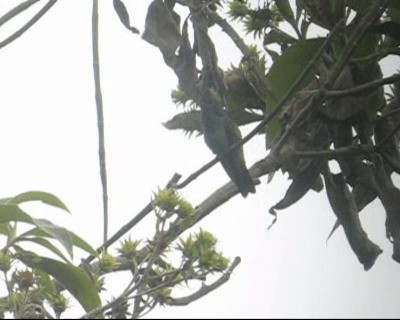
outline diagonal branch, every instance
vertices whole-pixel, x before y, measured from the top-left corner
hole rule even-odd
[[[173,306],[185,306],[203,297],[209,293],[215,290],[228,281],[229,281],[232,272],[239,264],[241,260],[239,257],[236,257],[226,272],[219,278],[214,282],[212,284],[208,285],[203,284],[201,288],[196,292],[188,296],[180,298],[174,298],[167,302],[168,305]]]
[[[135,226],[153,210],[153,206],[150,201],[146,206],[127,223],[125,224],[113,235],[98,248],[97,251],[99,253],[108,248],[117,241],[124,235],[128,232]],[[181,175],[175,174],[166,185],[166,188],[169,188],[175,185],[180,178]],[[94,258],[94,256],[90,256],[82,263],[90,263]]]
[[[28,0],[20,4],[5,14],[4,16],[0,17],[0,26],[1,26],[22,12],[27,9],[31,6],[39,1],[40,0]]]
[[[1,42],[0,43],[0,49],[11,43],[19,37],[31,27],[57,2],[57,0],[50,0],[42,9],[23,26],[13,34]],[[7,18],[1,17],[6,20],[2,22],[4,23],[8,20],[12,18],[13,17],[5,17]],[[22,11],[21,9],[26,9],[26,7],[23,7],[19,6],[19,9]],[[16,14],[20,12],[15,13]]]

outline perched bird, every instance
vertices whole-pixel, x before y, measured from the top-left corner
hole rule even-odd
[[[241,140],[241,133],[237,126],[218,102],[218,100],[210,94],[206,96],[204,94],[201,98],[201,114],[204,132],[204,138],[206,143],[213,153],[217,155],[224,169],[234,184],[236,185],[243,197],[246,197],[250,193],[255,193],[255,185],[246,167],[243,150],[242,146],[233,149],[228,151],[230,147]]]

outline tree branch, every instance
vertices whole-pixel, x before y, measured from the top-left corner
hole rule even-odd
[[[57,0],[49,0],[49,2],[33,17],[23,26],[13,34],[1,42],[0,43],[0,49],[11,43],[19,37],[31,27],[57,2]],[[11,18],[6,17],[6,21],[10,19],[12,18],[10,17]],[[28,7],[24,8],[23,6],[23,10],[24,10]],[[17,8],[13,9],[14,10]]]
[[[396,81],[400,80],[400,74],[395,74],[387,78],[379,79],[345,90],[330,90],[323,92],[323,94],[326,98],[331,99],[335,99],[358,94],[368,90],[376,88],[384,85],[391,84],[395,83]],[[320,90],[313,90],[311,91],[307,91],[311,93],[316,93]]]
[[[13,18],[22,12],[27,9],[31,6],[39,1],[40,0],[27,0],[9,11],[4,16],[0,17],[0,26],[1,26],[11,19]]]
[[[100,174],[102,187],[103,205],[103,219],[104,223],[103,230],[104,230],[103,237],[103,242],[107,242],[108,232],[108,202],[107,179],[105,144],[103,105],[102,97],[100,76],[99,55],[98,25],[98,0],[93,0],[92,17],[92,35],[93,57],[93,65],[95,88],[95,94],[97,114],[99,145],[99,156]]]
[[[326,158],[330,160],[335,159],[340,155],[352,153],[353,155],[360,154],[367,154],[372,152],[376,149],[373,145],[357,145],[356,146],[350,145],[345,147],[341,147],[334,149],[323,150],[301,151],[295,151],[292,156],[305,157],[319,157]]]
[[[348,62],[357,46],[359,42],[363,37],[367,31],[372,25],[382,14],[385,10],[387,5],[387,0],[382,0],[380,1],[376,1],[370,11],[365,15],[361,21],[356,27],[348,40],[346,45],[343,50],[340,57],[334,65],[329,75],[323,84],[323,88],[332,88],[338,78],[344,67]]]
[[[153,206],[150,201],[140,212],[136,214],[132,220],[125,224],[112,236],[100,246],[97,250],[98,253],[102,252],[105,248],[106,249],[117,241],[124,235],[128,232],[153,210]],[[174,175],[167,184],[165,188],[169,188],[174,186],[180,178],[180,174],[174,174]],[[90,256],[82,263],[90,263],[94,258],[94,256]]]
[[[327,37],[324,42],[315,54],[307,66],[296,80],[289,89],[285,95],[279,102],[273,111],[269,114],[254,128],[237,144],[233,145],[231,149],[238,147],[246,143],[259,133],[274,117],[278,114],[294,92],[298,89],[298,87],[311,70],[314,69],[320,57],[330,43],[332,38],[336,33],[344,21],[340,21],[333,29]]]
[[[240,257],[236,257],[228,269],[221,277],[211,284],[207,285],[203,284],[201,288],[196,292],[188,296],[180,298],[173,298],[169,301],[166,303],[171,306],[184,306],[190,304],[190,303],[203,297],[212,291],[216,290],[218,288],[229,280],[232,272],[238,266],[241,261]]]
[[[208,14],[211,19],[222,28],[222,29],[231,39],[246,58],[251,58],[251,53],[248,47],[232,26],[224,19],[215,12],[208,9]],[[257,93],[266,91],[270,95],[271,95],[276,102],[278,102],[274,94],[271,83],[269,81],[266,77],[264,73],[255,61],[252,61],[252,67],[254,70],[258,79],[261,81],[263,88],[258,88],[255,90]]]

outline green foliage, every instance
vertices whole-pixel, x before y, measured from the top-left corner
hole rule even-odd
[[[118,251],[121,255],[122,256],[128,259],[131,259],[136,257],[139,251],[138,248],[141,242],[140,240],[138,241],[134,241],[129,237],[128,239],[121,241],[120,247],[118,250]]]
[[[160,190],[159,191],[156,195],[154,201],[153,201],[155,206],[158,206],[161,210],[170,211],[174,211],[178,204],[180,200],[180,198],[176,192],[172,189],[168,188]]]
[[[99,259],[99,268],[101,272],[106,273],[110,272],[111,271],[115,268],[117,267],[118,263],[117,259],[106,251],[103,251]]]
[[[237,0],[235,1],[230,2],[229,6],[229,10],[228,14],[234,19],[242,19],[247,16],[250,12],[250,10],[245,2],[246,1]]]
[[[296,203],[311,189],[319,192],[324,189],[322,178],[327,182],[340,181],[340,177],[331,178],[328,172],[331,159],[336,160],[347,185],[331,183],[329,199],[332,209],[344,226],[351,247],[365,268],[371,268],[381,250],[366,239],[357,238],[355,234],[365,232],[358,228],[358,214],[349,221],[340,215],[341,211],[354,215],[354,208],[347,208],[355,203],[358,211],[377,198],[382,202],[387,215],[386,227],[390,240],[394,241],[393,258],[400,262],[400,220],[393,210],[397,205],[398,190],[392,181],[391,174],[400,171],[400,160],[397,112],[392,109],[394,104],[384,97],[384,85],[399,80],[394,78],[384,84],[380,64],[385,57],[399,54],[400,40],[396,32],[400,24],[400,6],[398,1],[387,1],[386,7],[378,1],[310,0],[299,0],[295,2],[284,0],[255,2],[243,0],[233,0],[228,3],[228,15],[248,33],[263,40],[261,47],[255,38],[256,46],[248,45],[245,49],[235,34],[221,23],[221,27],[235,42],[244,55],[240,64],[222,72],[218,66],[207,66],[210,57],[217,61],[210,37],[204,43],[206,48],[200,51],[185,49],[192,54],[191,69],[199,69],[200,77],[193,76],[192,83],[196,85],[212,74],[209,92],[217,92],[229,116],[236,124],[261,123],[257,128],[258,133],[265,134],[266,146],[275,164],[270,171],[279,167],[292,181],[283,199],[270,209],[273,214]],[[187,259],[199,259],[195,239],[190,237],[179,246]],[[195,131],[192,113],[190,117],[181,117],[170,128]],[[189,101],[197,101],[196,88],[183,88],[176,100],[183,104]],[[310,38],[308,31],[317,27],[320,36],[316,38]],[[252,115],[260,111],[260,118],[246,118],[250,109]],[[169,64],[178,76],[181,86],[182,82],[177,66]],[[369,151],[361,152],[352,149],[358,144]],[[204,65],[198,66],[193,56],[198,56]],[[201,37],[194,33],[194,43],[200,43]],[[197,128],[201,125],[198,112]],[[227,85],[221,90],[220,81]],[[347,189],[349,185],[352,189],[351,194]]]
[[[190,263],[192,267],[199,268],[203,272],[208,271],[206,272],[222,271],[226,269],[229,264],[229,260],[222,255],[221,253],[216,251],[216,247],[217,240],[211,233],[201,230],[200,232],[194,235],[191,235],[185,239],[181,238],[178,245],[178,249],[182,252],[183,257]]]
[[[269,113],[275,110],[278,102],[285,97],[289,90],[296,81],[303,71],[310,64],[310,59],[313,55],[323,43],[323,39],[319,38],[317,39],[310,39],[296,42],[280,56],[274,62],[267,74],[267,77],[272,85],[274,94],[275,97],[267,96],[266,103],[266,112]],[[280,120],[276,118],[270,122],[267,128],[266,136],[267,146],[272,146],[282,129],[281,122]],[[315,76],[308,74],[299,86],[299,89],[303,88],[315,80]]]
[[[79,302],[86,311],[89,311],[101,305],[101,301],[96,288],[93,282],[84,270],[69,263],[63,263],[59,261],[44,257],[40,257],[29,252],[20,252],[18,256],[23,263],[34,269],[39,269],[47,273],[60,282]]]
[[[25,202],[36,201],[40,201],[44,203],[61,209],[67,212],[69,212],[69,210],[65,204],[57,197],[54,195],[50,193],[39,191],[31,191],[23,193],[22,193],[12,198],[8,199],[7,199],[6,203],[18,205]]]
[[[57,243],[67,252],[69,257],[73,259],[73,247],[78,247],[92,254],[97,254],[95,250],[80,237],[64,228],[57,225],[48,220],[35,218],[20,208],[20,204],[31,201],[40,201],[69,213],[68,208],[60,199],[49,193],[37,191],[33,191],[20,194],[14,197],[1,200],[0,207],[0,234],[6,238],[6,245],[0,252],[0,268],[6,276],[12,274],[8,284],[9,292],[8,302],[1,306],[4,312],[12,312],[15,317],[37,316],[48,314],[44,301],[49,302],[58,317],[67,307],[67,299],[59,292],[60,288],[56,286],[55,280],[70,292],[82,305],[88,311],[101,304],[97,291],[93,282],[82,268],[74,266],[57,245]],[[40,256],[23,248],[25,243],[34,244],[46,249],[54,255],[60,257],[64,262]],[[26,224],[34,227],[24,232],[20,232],[20,224]],[[16,268],[22,264],[29,268],[21,271]]]
[[[157,208],[157,213],[164,219],[169,217],[175,214],[181,219],[185,219],[191,217],[195,212],[193,206],[187,201],[179,196],[174,189],[167,188],[159,190],[156,194],[153,201],[153,205]]]

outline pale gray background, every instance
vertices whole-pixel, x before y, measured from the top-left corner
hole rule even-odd
[[[219,239],[218,247],[229,257],[241,256],[242,261],[229,282],[218,290],[187,307],[157,308],[148,317],[186,318],[190,317],[399,317],[400,266],[391,259],[391,244],[385,239],[384,210],[380,204],[374,202],[362,213],[362,223],[369,235],[384,251],[370,271],[365,272],[348,245],[341,228],[326,245],[325,240],[335,220],[324,193],[318,194],[311,192],[291,208],[281,212],[275,226],[268,232],[267,227],[272,220],[267,210],[282,197],[288,185],[287,178],[278,173],[269,185],[264,178],[256,193],[245,200],[238,196],[216,211],[198,226],[214,233]],[[102,211],[97,152],[97,123],[95,109],[91,53],[91,0],[60,0],[43,19],[21,38],[0,51],[0,146],[0,199],[30,190],[49,191],[59,196],[70,208],[72,217],[35,203],[26,207],[37,216],[46,216],[78,233],[96,247],[102,243]],[[110,209],[110,233],[114,232],[144,206],[158,186],[163,186],[176,171],[185,177],[211,159],[212,155],[201,138],[186,139],[180,132],[168,131],[160,124],[175,115],[176,109],[170,99],[170,91],[178,84],[175,75],[164,63],[159,50],[133,35],[120,24],[110,1],[101,1],[100,10],[101,73],[105,113]],[[182,192],[195,205],[216,188],[228,180],[219,164]],[[225,67],[240,60],[239,50],[215,27],[212,34],[219,39],[220,65]],[[265,154],[263,139],[259,137],[244,146],[249,166]],[[151,1],[125,1],[132,6],[133,24],[143,31],[145,9]],[[153,230],[151,222],[142,224],[130,234],[134,240],[150,235]],[[0,28],[1,40],[22,24],[23,18]],[[125,283],[118,276],[108,282],[116,295]],[[0,0],[0,15],[4,14],[11,5],[22,1]],[[399,65],[398,60],[386,66],[387,75],[395,72]],[[78,306],[72,315],[83,314]]]

